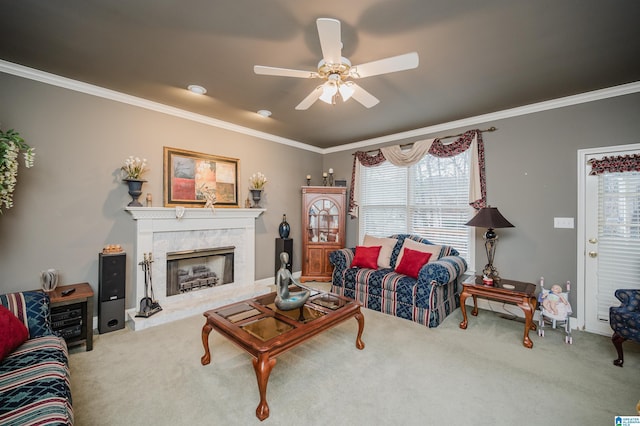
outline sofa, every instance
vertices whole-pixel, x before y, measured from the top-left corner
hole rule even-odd
[[[454,248],[446,245],[436,245],[418,235],[399,234],[386,238],[366,236],[362,246],[341,249],[330,253],[329,258],[333,268],[331,292],[354,299],[367,308],[416,322],[429,327],[437,327],[453,311],[459,307],[459,282],[467,268],[467,263]],[[374,262],[376,247],[380,247],[376,261]],[[365,260],[360,257],[359,252],[364,253]],[[367,251],[370,257],[367,262]]]
[[[73,417],[67,347],[64,339],[54,334],[50,325],[50,303],[48,294],[40,291],[27,291],[23,292],[0,295],[0,424],[23,425],[73,425]]]

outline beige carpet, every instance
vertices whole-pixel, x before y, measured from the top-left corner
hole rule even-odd
[[[269,380],[267,395],[271,414],[262,424],[274,425],[613,425],[615,415],[636,415],[635,407],[640,397],[640,345],[627,342],[624,368],[612,366],[615,351],[608,337],[574,331],[574,345],[565,345],[562,331],[547,329],[544,339],[532,332],[533,350],[522,347],[523,324],[505,319],[482,309],[478,317],[470,317],[468,330],[459,329],[461,314],[459,308],[439,328],[429,329],[411,322],[365,309],[364,351],[355,349],[356,320],[347,321],[279,357]],[[204,318],[199,315],[169,324],[135,332],[128,329],[96,336],[92,353],[75,350],[70,358],[73,403],[77,425],[240,425],[261,424],[255,416],[259,395],[250,356],[214,331],[209,338],[212,355],[212,363],[203,367],[199,361],[203,353],[201,334]]]

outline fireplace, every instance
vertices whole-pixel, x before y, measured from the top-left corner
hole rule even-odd
[[[166,277],[166,295],[171,296],[193,291],[203,290],[211,287],[234,283],[234,246],[209,248],[166,253],[166,264],[167,268]]]
[[[255,208],[246,209],[224,208],[209,209],[199,208],[126,207],[136,222],[135,253],[129,255],[130,285],[127,290],[127,306],[136,306],[127,310],[128,325],[132,328],[138,330],[199,314],[214,308],[269,292],[269,283],[255,281],[255,220],[266,210]],[[183,291],[173,289],[176,284],[169,284],[174,266],[168,266],[177,257],[184,257],[182,265],[178,264],[178,269],[185,269],[187,273],[193,273],[192,261],[187,260],[191,255],[186,252],[198,255],[211,254],[211,259],[204,264],[201,272],[215,272],[216,276],[194,283],[190,291],[183,285]],[[147,318],[135,318],[137,306],[145,294],[145,273],[139,265],[146,254],[152,258],[151,270],[154,297],[163,310]],[[223,264],[225,268],[216,270]]]

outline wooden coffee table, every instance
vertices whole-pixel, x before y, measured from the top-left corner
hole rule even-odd
[[[536,331],[537,327],[533,320],[533,314],[537,306],[537,301],[534,294],[536,289],[536,285],[532,283],[501,279],[499,283],[493,286],[487,286],[482,283],[482,277],[477,276],[474,282],[467,282],[463,283],[463,290],[460,296],[460,304],[463,317],[463,321],[458,325],[462,329],[466,329],[468,325],[465,301],[468,296],[473,296],[474,306],[472,313],[473,317],[478,315],[477,298],[479,297],[517,305],[523,310],[525,317],[525,325],[524,330],[523,345],[528,348],[532,348],[533,344],[528,334],[530,329]],[[508,288],[504,286],[509,286],[514,288]]]
[[[202,340],[205,352],[201,359],[202,366],[210,363],[211,357],[208,341],[209,333],[214,329],[253,356],[253,366],[256,374],[260,398],[260,402],[256,409],[256,415],[261,421],[269,417],[269,407],[266,400],[266,390],[270,373],[276,363],[276,357],[316,335],[353,317],[358,321],[358,332],[355,344],[361,351],[365,345],[361,339],[364,327],[364,318],[360,310],[360,305],[352,300],[330,293],[321,293],[311,296],[303,307],[289,311],[278,310],[274,303],[276,292],[204,312],[206,322],[202,329]],[[299,288],[291,288],[291,291],[299,291]]]

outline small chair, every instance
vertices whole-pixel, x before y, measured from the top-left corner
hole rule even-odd
[[[565,343],[569,344],[573,343],[571,332],[571,317],[572,309],[569,301],[570,284],[567,280],[566,289],[557,295],[563,302],[559,301],[555,307],[556,312],[546,308],[544,301],[546,297],[550,297],[549,295],[553,290],[546,290],[541,282],[542,289],[538,296],[538,304],[540,311],[539,317],[538,334],[540,337],[544,337],[545,331],[545,324],[550,324],[553,329],[556,329],[557,325],[563,325],[565,333]],[[561,288],[562,287],[557,284],[551,287],[557,286]]]
[[[630,340],[640,342],[640,289],[619,289],[614,292],[616,298],[622,302],[620,306],[616,307],[610,307],[610,325],[614,332],[611,339],[619,357],[613,361],[614,365],[622,367],[624,362],[622,344],[626,340]]]

